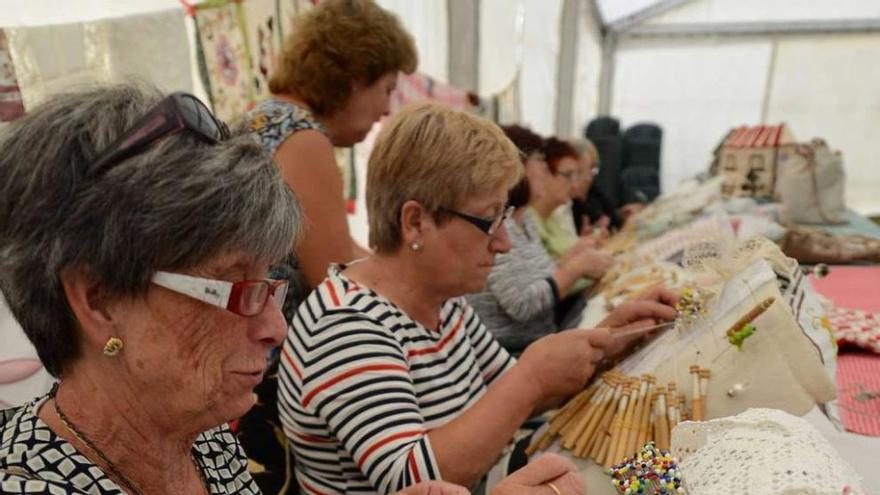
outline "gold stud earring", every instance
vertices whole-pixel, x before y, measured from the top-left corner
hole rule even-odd
[[[419,242],[415,241],[410,244],[410,248],[414,251],[420,251],[422,247],[422,246]]]
[[[123,348],[123,341],[116,337],[110,337],[107,341],[103,349],[103,353],[105,356],[112,357],[116,356]]]

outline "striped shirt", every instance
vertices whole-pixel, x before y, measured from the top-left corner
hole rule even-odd
[[[487,387],[516,362],[495,340],[463,298],[450,299],[441,307],[439,331],[428,330],[380,295],[347,279],[334,265],[328,276],[299,307],[283,347],[279,377],[279,414],[285,432],[293,445],[297,481],[303,494],[391,493],[421,481],[442,479],[427,433],[457,417],[484,394]]]

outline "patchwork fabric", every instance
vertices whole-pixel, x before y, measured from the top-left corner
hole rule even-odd
[[[848,346],[854,346],[880,355],[880,313],[874,313],[858,310],[835,307],[828,316],[830,324],[838,343],[841,347]]]
[[[19,408],[0,411],[0,492],[7,494],[29,494],[34,493],[111,495],[126,493],[96,465],[83,455],[71,444],[54,433],[35,413],[49,396],[44,396],[30,402]],[[193,445],[192,451],[194,458],[204,474],[212,494],[256,494],[260,492],[247,470],[247,462],[243,449],[226,425],[201,433]]]
[[[239,2],[221,0],[196,6],[193,12],[196,28],[200,70],[204,85],[209,94],[215,116],[228,121],[244,114],[253,104],[255,100],[254,96],[250,55],[248,50],[242,6]]]
[[[0,28],[0,126],[5,122],[11,121],[24,114],[24,108],[11,56],[9,52],[5,32]]]
[[[274,72],[282,41],[279,21],[280,15],[280,6],[278,0],[249,0],[241,3],[244,13],[244,29],[251,62],[251,77],[253,88],[253,97],[257,102],[269,98],[271,94],[268,87],[269,76]]]

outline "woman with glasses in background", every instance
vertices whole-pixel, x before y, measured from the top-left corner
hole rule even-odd
[[[550,256],[541,239],[537,216],[528,205],[543,204],[554,205],[561,201],[569,180],[553,175],[544,156],[545,140],[525,127],[504,126],[503,131],[519,150],[522,156],[523,178],[509,191],[508,204],[515,211],[505,224],[511,247],[508,252],[497,254],[483,291],[466,297],[489,330],[508,352],[519,356],[532,342],[568,326],[568,320],[579,320],[578,315],[562,318],[573,311],[569,302],[581,297],[589,282],[585,277],[600,274],[607,256],[594,250],[569,247],[570,251],[559,263]]]
[[[519,152],[494,123],[470,114],[431,104],[416,104],[403,109],[383,127],[369,160],[366,197],[374,254],[353,264],[337,266],[299,308],[282,350],[278,404],[285,433],[294,444],[297,482],[306,493],[389,493],[421,480],[440,479],[473,488],[487,474],[524,420],[554,405],[583,387],[607,349],[621,346],[608,329],[574,330],[544,337],[526,349],[518,362],[498,344],[462,295],[481,291],[498,255],[510,250],[508,193],[524,173]],[[659,291],[654,299],[620,305],[602,324],[608,328],[671,319],[676,313]],[[573,474],[543,488],[545,493],[573,494],[567,484],[579,481]]]
[[[572,213],[572,201],[583,197],[584,184],[593,180],[592,168],[586,169],[580,155],[570,143],[552,136],[545,141],[544,152],[549,171],[549,178],[546,182],[547,186],[547,193],[530,201],[530,210],[534,217],[542,242],[550,255],[557,261],[583,249],[593,250],[595,257],[591,260],[594,268],[590,278],[599,278],[610,266],[612,257],[596,250],[607,235],[607,230],[600,234],[595,235],[591,230],[580,236],[575,228]]]

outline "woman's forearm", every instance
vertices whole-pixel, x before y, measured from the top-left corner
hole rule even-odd
[[[540,387],[523,366],[516,365],[495,382],[477,402],[457,418],[443,426],[429,432],[430,440],[443,480],[470,487],[476,484],[491,467],[516,431],[541,403],[545,402]]]

